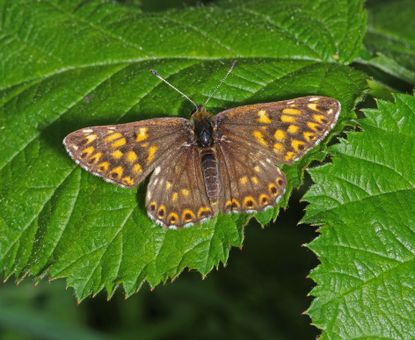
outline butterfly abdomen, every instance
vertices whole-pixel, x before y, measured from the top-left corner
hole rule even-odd
[[[200,150],[201,154],[201,162],[202,174],[203,174],[206,191],[208,197],[210,202],[213,203],[217,201],[219,193],[219,174],[217,158],[215,150],[212,148],[204,148]]]

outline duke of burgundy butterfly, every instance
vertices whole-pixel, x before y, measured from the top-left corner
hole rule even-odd
[[[340,111],[340,103],[332,98],[320,96],[307,96],[281,101],[241,106],[223,111],[214,116],[205,109],[206,104],[232,71],[234,64],[203,105],[196,105],[189,97],[169,83],[153,70],[154,75],[177,91],[196,107],[190,119],[178,118],[157,118],[124,124],[88,127],[70,133],[64,140],[65,147],[72,159],[83,168],[109,182],[125,187],[137,187],[147,176],[151,175],[147,189],[146,204],[148,215],[156,224],[173,229],[186,227],[203,222],[220,212],[229,213],[250,213],[272,208],[284,194],[287,180],[277,165],[293,163],[320,142],[335,125]]]

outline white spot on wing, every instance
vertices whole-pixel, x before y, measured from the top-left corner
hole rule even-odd
[[[91,129],[83,129],[82,132],[85,133],[91,133],[94,131]]]
[[[319,97],[311,97],[309,100],[309,102],[313,102],[319,100]]]
[[[158,175],[159,174],[161,170],[160,166],[157,166],[154,171],[155,175]]]

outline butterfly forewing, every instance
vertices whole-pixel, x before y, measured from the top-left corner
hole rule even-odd
[[[64,140],[64,144],[71,157],[81,166],[88,171],[109,181],[125,187],[135,187],[165,158],[174,157],[181,146],[187,143],[193,132],[189,121],[181,118],[159,118],[137,122],[115,125],[90,127],[78,130],[68,135]]]
[[[235,143],[250,144],[248,148],[260,150],[268,150],[269,157],[274,156],[279,163],[291,163],[297,160],[321,141],[336,123],[340,110],[340,103],[336,100],[331,98],[318,96],[308,96],[290,100],[261,104],[243,106],[221,112],[215,118],[219,138]]]
[[[165,158],[161,164],[156,167],[150,179],[147,190],[146,204],[148,213],[151,219],[158,224],[172,228],[185,226],[186,227],[210,217],[214,214],[207,195],[201,169],[201,158],[197,146],[193,145],[186,145],[181,148],[176,156]]]

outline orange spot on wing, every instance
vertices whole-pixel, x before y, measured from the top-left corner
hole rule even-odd
[[[112,151],[111,156],[116,159],[120,159],[123,155],[123,153],[119,150],[117,150],[113,152]]]
[[[121,178],[121,177],[123,173],[123,168],[120,166],[116,166],[118,167],[113,168],[110,173],[110,177],[114,179],[118,179]]]
[[[94,141],[96,138],[97,140],[97,135],[95,134],[91,134],[86,136],[85,137],[85,145],[87,145]]]
[[[134,185],[134,183],[133,179],[129,176],[126,176],[122,178],[122,183],[125,185],[130,186]]]
[[[293,123],[297,121],[297,118],[293,116],[285,115],[281,115],[280,120],[282,121],[280,122],[289,123]]]
[[[142,172],[142,168],[140,164],[136,163],[138,164],[135,164],[132,168],[132,172],[135,176],[136,175]]]
[[[308,108],[314,111],[319,112],[320,112],[317,108],[317,104],[315,103],[311,103],[307,105]]]
[[[284,157],[285,162],[286,161],[290,161],[294,158],[296,154],[294,152],[290,151],[289,152],[288,151]]]
[[[100,172],[106,172],[108,170],[109,166],[109,162],[105,161],[106,162],[102,162],[98,165],[97,170]]]
[[[249,209],[255,208],[257,205],[256,201],[255,200],[252,196],[246,196],[243,201],[243,204],[244,208]]]
[[[149,209],[152,213],[153,212],[156,210],[157,205],[155,201],[152,201],[149,205]]]
[[[257,117],[257,122],[265,124],[269,124],[271,123],[271,119],[270,118],[265,110],[261,110],[257,112],[258,118]]]
[[[161,204],[163,205],[160,205],[159,209],[158,207],[157,215],[159,218],[164,219],[164,218],[166,214],[166,209],[165,205]]]
[[[189,209],[184,209],[182,213],[182,219],[183,223],[188,223],[195,220],[195,215],[193,211]]]
[[[274,152],[279,153],[283,153],[285,149],[283,145],[284,144],[279,143],[275,143],[273,147],[274,148]]]
[[[95,163],[99,161],[103,154],[101,153],[103,152],[98,152],[96,153],[90,158],[88,162],[91,163]]]
[[[268,185],[268,189],[270,193],[274,196],[277,196],[278,194],[278,190],[275,184],[273,183],[269,183]]]
[[[307,122],[307,125],[311,130],[320,132],[320,131],[324,130],[323,129],[320,124],[319,124],[315,122]]]
[[[286,137],[286,135],[284,131],[280,129],[277,129],[274,134],[274,138],[279,141],[283,141]]]
[[[316,138],[316,137],[315,133],[311,132],[304,132],[303,135],[305,140],[308,142],[314,141]]]
[[[206,217],[208,217],[210,215],[211,211],[212,210],[208,207],[200,207],[198,211],[198,215],[197,213],[199,219]]]
[[[140,129],[139,127],[138,133],[136,135],[136,139],[134,139],[138,142],[141,142],[147,139],[148,139],[149,135],[148,134],[148,128],[142,127]]]
[[[296,152],[299,152],[304,150],[306,146],[306,143],[302,141],[298,140],[293,140],[291,144],[293,148]]]
[[[302,111],[298,109],[292,108],[286,108],[281,111],[285,114],[297,115],[301,114]]]
[[[118,132],[114,132],[110,134],[104,138],[104,141],[107,142],[111,142],[117,139],[122,137],[122,134]]]
[[[125,138],[121,138],[117,140],[112,143],[111,147],[113,148],[117,148],[122,146],[126,144],[126,140]]]
[[[289,125],[288,129],[286,130],[291,134],[296,134],[298,132],[299,128],[298,126],[294,125]]]
[[[190,193],[188,189],[182,189],[181,192],[182,195],[186,197],[189,196]]]
[[[179,219],[179,215],[177,213],[173,212],[171,212],[168,217],[167,220],[170,225],[174,225],[178,223]]]
[[[320,123],[321,124],[327,124],[328,122],[327,118],[323,115],[319,114],[313,114],[312,118],[316,121]]]
[[[240,178],[239,181],[242,185],[246,185],[248,182],[248,177],[246,176],[244,176]]]
[[[149,147],[148,154],[146,159],[147,163],[151,162],[154,158],[154,156],[156,152],[158,149],[159,148],[155,145],[153,145]]]
[[[268,205],[270,200],[268,195],[264,194],[261,194],[259,197],[259,203],[263,206],[264,206]]]
[[[252,133],[252,134],[259,143],[265,146],[267,146],[267,144],[262,133],[263,132],[257,131],[259,130],[254,130]]]
[[[95,150],[94,147],[91,146],[86,148],[82,151],[81,156],[81,158],[85,158],[90,156],[94,151]]]
[[[133,151],[128,151],[126,154],[126,158],[129,163],[132,163],[136,161],[138,157],[136,153]]]

